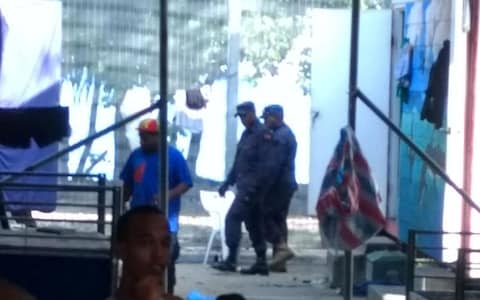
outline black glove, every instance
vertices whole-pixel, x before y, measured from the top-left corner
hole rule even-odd
[[[224,197],[227,190],[228,190],[229,186],[226,182],[224,183],[219,187],[218,192],[221,197]]]

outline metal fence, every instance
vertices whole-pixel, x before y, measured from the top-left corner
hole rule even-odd
[[[63,270],[63,265],[85,264],[84,269],[72,271],[85,274],[96,268],[99,274],[85,280],[93,289],[101,282],[102,295],[97,296],[105,297],[113,291],[116,286],[118,278],[118,262],[114,255],[113,240],[116,234],[115,226],[123,209],[122,187],[107,185],[103,174],[79,174],[27,173],[22,176],[27,176],[93,178],[95,182],[86,184],[38,184],[11,182],[5,182],[0,185],[0,191],[12,190],[17,191],[57,191],[73,192],[81,194],[90,193],[96,194],[95,202],[57,201],[57,208],[72,207],[79,211],[95,211],[94,217],[81,219],[58,216],[50,218],[48,214],[41,218],[33,218],[39,225],[34,228],[25,227],[15,228],[10,228],[10,221],[22,219],[17,216],[0,215],[0,220],[4,229],[0,231],[0,258],[3,262],[1,273],[4,277],[24,281],[24,285],[44,296],[56,297],[60,292],[65,296],[72,292],[68,291],[68,287],[57,289],[48,286],[51,282],[50,277],[44,279],[43,286],[36,283],[30,277],[38,276],[38,272],[46,274],[49,264],[53,269]],[[34,270],[27,270],[21,265],[22,259],[30,260],[37,266],[27,266],[38,268]],[[76,275],[70,274],[63,279],[68,280],[74,280]],[[18,175],[14,172],[5,172],[0,175]],[[95,230],[85,230],[86,225],[90,225]],[[21,204],[32,204],[39,205],[38,201],[33,203],[17,202]],[[96,290],[91,299],[96,299]],[[56,278],[62,274],[50,275]],[[11,201],[7,204],[16,204]],[[82,291],[77,291],[80,296]]]
[[[464,300],[468,292],[480,291],[480,281],[472,275],[471,271],[480,270],[480,263],[476,263],[472,258],[472,253],[480,253],[480,249],[447,247],[433,247],[425,243],[418,243],[419,237],[430,236],[439,236],[443,237],[448,236],[458,237],[460,239],[465,236],[480,235],[480,233],[462,232],[428,231],[418,230],[409,230],[409,240],[407,246],[406,298],[411,299],[411,293],[423,293],[430,296],[439,297],[438,295],[447,295],[451,298],[457,300]],[[432,251],[436,252],[449,251],[453,251],[457,253],[456,261],[452,262],[441,260],[437,257],[431,255]],[[437,287],[434,286],[428,287],[423,283],[424,287],[418,285],[417,279],[424,280],[439,280]]]

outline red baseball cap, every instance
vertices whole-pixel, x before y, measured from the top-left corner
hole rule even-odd
[[[145,119],[140,122],[138,128],[137,128],[139,132],[142,132],[155,134],[159,132],[159,128],[157,120],[152,118],[148,118],[150,119]]]

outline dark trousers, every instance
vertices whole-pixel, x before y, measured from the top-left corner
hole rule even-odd
[[[176,270],[175,265],[178,258],[180,254],[180,245],[179,245],[177,233],[171,233],[170,255],[170,258],[168,268],[168,284],[167,289],[168,293],[173,294],[174,292],[174,287],[176,283]]]
[[[236,263],[236,260],[241,239],[241,225],[244,221],[251,241],[258,258],[264,258],[266,251],[266,243],[264,237],[263,230],[261,206],[261,197],[259,196],[249,198],[242,196],[242,193],[238,193],[233,202],[227,214],[225,224],[226,243],[229,249],[229,260]]]
[[[279,189],[277,190],[273,190],[268,193],[265,198],[264,211],[264,227],[265,237],[267,241],[275,245],[281,242],[287,242],[288,238],[288,233],[287,218],[292,197],[295,191],[293,190],[283,190]]]

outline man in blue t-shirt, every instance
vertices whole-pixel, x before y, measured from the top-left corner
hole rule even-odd
[[[155,119],[146,119],[141,121],[138,128],[141,146],[133,151],[130,155],[119,177],[123,180],[124,196],[125,201],[131,200],[130,204],[130,208],[141,206],[158,204],[159,179],[158,168],[159,164],[158,155],[158,141],[159,137],[158,124]],[[181,207],[181,202],[180,197],[190,189],[193,185],[192,180],[187,163],[180,151],[169,145],[168,148],[168,176],[169,190],[168,217],[171,235],[171,240],[168,288],[168,292],[173,294],[175,282],[175,263],[179,255],[180,249],[177,235],[179,227],[179,215]]]

